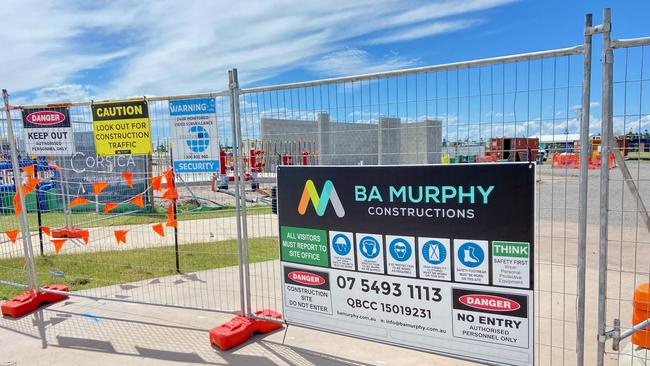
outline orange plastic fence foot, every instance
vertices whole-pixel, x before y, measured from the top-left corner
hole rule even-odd
[[[45,304],[55,303],[67,299],[68,295],[57,294],[45,292],[39,292],[25,291],[24,293],[2,304],[1,309],[2,315],[14,318],[19,318],[34,311]],[[59,291],[69,291],[68,286],[57,284],[53,284],[43,286],[44,289]]]
[[[243,316],[234,316],[231,320],[212,329],[209,332],[210,343],[222,350],[227,350],[242,344],[248,340],[254,333],[268,333],[279,329],[284,326],[280,323],[268,320],[258,319],[249,319]],[[278,319],[282,319],[282,314],[269,310],[262,310],[255,313],[257,316],[261,316]]]
[[[645,283],[638,286],[635,290],[633,306],[633,324],[638,324],[650,318],[650,283]],[[641,347],[650,349],[650,327],[648,327],[643,330],[637,332],[633,334],[631,340],[633,344]]]

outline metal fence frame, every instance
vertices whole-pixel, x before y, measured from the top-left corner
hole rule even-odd
[[[559,49],[499,57],[414,68],[409,69],[319,80],[240,89],[237,94],[239,96],[287,91],[295,89],[350,83],[368,81],[385,78],[402,77],[421,73],[470,69],[474,67],[540,60],[557,57],[576,55],[583,57],[582,97],[581,101],[582,113],[580,120],[580,131],[587,131],[587,135],[581,134],[581,146],[590,146],[588,133],[589,129],[589,119],[591,76],[591,38],[595,32],[591,24],[591,16],[587,16],[585,24],[585,43],[581,45]],[[586,199],[588,178],[587,165],[590,149],[581,149],[580,159],[581,163],[579,190],[580,197],[578,229],[578,246],[579,254],[577,266],[577,272],[576,341],[576,360],[578,364],[584,364],[585,298],[585,283],[586,267],[585,263],[586,243],[587,210]],[[251,291],[250,283],[247,288],[247,313],[251,314]],[[247,280],[250,280],[250,270],[246,268]],[[241,126],[241,113],[236,114]],[[261,318],[273,321],[275,319],[262,317]],[[229,72],[236,75],[236,69]],[[244,101],[240,100],[238,104],[244,104]],[[270,294],[271,297],[278,294]],[[567,321],[564,317],[561,321]],[[279,104],[274,107],[280,108]]]
[[[647,209],[635,180],[641,183],[640,177],[633,177],[621,152],[614,135],[614,72],[613,68],[615,61],[613,52],[617,49],[624,49],[640,47],[642,53],[644,46],[650,45],[650,37],[627,39],[612,39],[611,34],[612,30],[611,11],[609,8],[603,10],[603,23],[600,30],[603,35],[603,42],[601,63],[602,67],[602,111],[601,136],[608,136],[602,139],[602,145],[601,164],[612,154],[620,171],[623,180],[636,205],[636,215],[641,218],[643,224],[641,230],[645,229],[650,236],[650,217]],[[618,353],[620,342],[650,325],[650,319],[632,325],[621,332],[621,319],[615,317],[609,325],[607,312],[608,288],[608,275],[609,245],[611,241],[609,229],[609,216],[611,212],[609,201],[609,188],[612,181],[609,170],[601,165],[600,179],[600,225],[599,248],[599,281],[598,304],[598,339],[597,364],[601,366],[606,363],[605,356],[607,354],[606,341],[611,338],[613,351]],[[641,73],[640,82],[643,83],[643,61],[641,61]],[[639,117],[643,116],[643,109],[639,108]],[[633,268],[630,272],[638,274],[637,269]],[[638,239],[633,244],[638,248],[639,244]],[[611,297],[620,302],[625,299]],[[634,363],[635,356],[629,355]],[[643,97],[640,91],[639,98]],[[616,357],[621,357],[619,352]]]
[[[602,109],[601,136],[609,136],[602,139],[600,168],[598,286],[597,365],[605,365],[606,339],[613,338],[614,351],[618,349],[619,342],[647,325],[647,321],[621,332],[617,318],[613,321],[614,330],[607,330],[607,281],[609,207],[609,189],[610,181],[609,158],[612,154],[636,203],[645,226],[650,230],[650,219],[638,188],[618,149],[614,148],[613,123],[613,77],[614,49],[650,46],[650,37],[611,40],[611,12],[605,8],[602,24],[593,27],[591,13],[585,17],[583,44],[571,47],[512,55],[368,74],[249,88],[240,88],[237,69],[229,70],[228,90],[211,93],[146,98],[149,102],[173,99],[208,97],[229,97],[229,108],[233,157],[235,210],[239,287],[239,309],[232,313],[241,313],[250,318],[258,318],[255,312],[254,290],[251,283],[251,255],[250,251],[244,151],[246,131],[242,124],[242,116],[247,95],[290,91],[295,89],[357,83],[429,73],[465,70],[494,65],[541,60],[566,56],[582,56],[581,113],[579,117],[580,143],[580,168],[578,178],[578,199],[576,283],[576,364],[585,365],[585,326],[587,231],[589,170],[588,165],[592,149],[589,137],[592,70],[592,37],[597,34],[602,34]],[[39,286],[26,210],[22,211],[20,218],[24,254],[26,259],[27,285],[4,281],[0,283],[27,288],[34,291],[60,293]],[[7,133],[11,149],[11,158],[17,187],[21,185],[16,144],[12,123],[7,123]],[[197,307],[110,298],[72,293],[71,295],[113,301],[124,301],[142,304],[194,309]],[[10,105],[7,93],[3,91],[6,120],[11,121],[11,111],[21,107]],[[65,103],[66,106],[88,106],[91,102]],[[25,208],[25,197],[19,189],[20,201]],[[51,106],[42,104],[28,107],[46,107]],[[268,293],[269,298],[278,296]],[[203,310],[220,310],[199,308]]]

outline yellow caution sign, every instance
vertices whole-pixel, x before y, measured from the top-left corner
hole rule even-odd
[[[128,154],[137,155],[150,154],[152,150],[151,141],[150,121],[147,100],[140,101],[122,101],[95,103],[91,106],[92,112],[94,137],[97,155],[104,156]]]

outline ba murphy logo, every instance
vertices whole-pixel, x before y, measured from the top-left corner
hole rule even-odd
[[[306,181],[298,207],[298,213],[303,216],[307,211],[310,201],[318,216],[322,216],[325,214],[328,204],[331,203],[337,217],[341,218],[345,216],[345,211],[335,188],[331,180],[326,180],[321,191],[320,196],[313,181],[310,179]]]

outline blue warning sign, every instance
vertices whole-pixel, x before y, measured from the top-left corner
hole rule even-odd
[[[430,240],[425,243],[422,247],[422,255],[426,262],[433,265],[438,265],[444,262],[447,256],[447,251],[444,244],[436,240]]]
[[[457,254],[459,260],[463,265],[467,267],[474,268],[480,266],[483,262],[485,258],[485,254],[482,248],[477,244],[473,242],[466,242],[459,247]]]
[[[333,237],[332,241],[332,245],[335,252],[339,255],[344,256],[351,252],[351,242],[349,237],[345,234],[339,233]]]
[[[389,252],[392,257],[396,260],[402,262],[409,260],[412,254],[412,250],[411,245],[408,241],[402,238],[395,238],[389,245]]]

